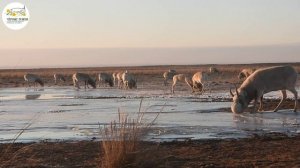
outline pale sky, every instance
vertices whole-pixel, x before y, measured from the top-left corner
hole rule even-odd
[[[0,26],[0,68],[7,67],[23,67],[88,66],[130,65],[165,64],[183,64],[192,63],[196,64],[207,63],[247,63],[262,62],[261,55],[270,57],[265,61],[278,62],[300,62],[300,0],[294,0],[87,0],[19,0],[18,2],[24,3],[30,11],[30,21],[24,29],[17,31],[6,28],[2,22]],[[4,8],[11,0],[1,0],[0,5],[1,14]],[[255,55],[255,59],[247,57],[242,59],[235,59],[244,55]],[[177,55],[176,59],[171,59],[173,54]],[[283,54],[283,59],[277,54]],[[102,48],[111,48],[109,51]],[[66,61],[57,61],[58,58]],[[30,61],[29,60],[40,60],[45,61]],[[159,58],[155,60],[150,57]]]

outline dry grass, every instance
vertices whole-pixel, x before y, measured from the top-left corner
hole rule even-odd
[[[110,168],[124,167],[128,163],[132,162],[134,158],[134,154],[138,152],[138,145],[142,137],[146,134],[149,129],[154,123],[159,115],[159,112],[152,121],[147,123],[145,122],[144,117],[145,112],[141,112],[142,101],[141,99],[139,111],[136,115],[136,117],[129,117],[129,115],[119,110],[119,117],[118,121],[114,121],[108,126],[101,130],[101,134],[103,139],[102,142],[103,155],[101,167]]]
[[[19,138],[34,122],[40,117],[41,113],[37,113],[37,114],[33,116],[31,120],[21,129],[20,130],[12,139],[11,143],[6,147],[0,155],[0,168],[8,167],[7,166],[7,165],[14,161],[15,158],[18,157],[19,154],[26,152],[31,146],[32,145],[25,146],[12,153],[9,152]]]
[[[130,154],[134,153],[137,149],[138,138],[141,130],[140,129],[139,124],[136,120],[128,118],[128,116],[123,114],[119,113],[120,118],[118,123],[115,121],[110,124],[110,127],[104,129],[103,137],[102,146],[104,153],[102,163],[102,167],[112,168],[121,167],[129,158]]]

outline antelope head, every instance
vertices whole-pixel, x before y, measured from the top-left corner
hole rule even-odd
[[[236,94],[233,93],[231,89],[230,88],[230,93],[233,99],[233,102],[231,106],[231,109],[233,113],[241,113],[247,108],[248,104],[246,101],[247,93],[243,91],[240,91],[240,93],[235,85],[235,90]]]

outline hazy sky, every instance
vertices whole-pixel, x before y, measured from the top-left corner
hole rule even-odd
[[[210,63],[219,62],[236,62],[237,53],[249,55],[257,55],[257,58],[245,58],[237,60],[244,63],[260,62],[259,56],[270,56],[269,61],[276,62],[284,61],[285,62],[300,61],[300,0],[294,0],[87,0],[18,0],[28,6],[31,18],[26,28],[18,31],[10,30],[0,23],[0,67],[15,67],[20,61],[19,57],[23,57],[20,65],[25,66],[73,66],[68,62],[57,62],[58,58],[71,61],[73,65],[121,65],[148,64],[146,57],[158,58],[157,60],[150,59],[149,64],[184,64],[190,62],[197,64],[204,62]],[[106,49],[88,51],[81,48],[141,48],[137,49],[111,51],[108,54]],[[1,12],[4,7],[11,0],[1,0],[0,8]],[[27,61],[27,60],[36,60],[38,57],[47,63]],[[284,59],[274,56],[275,52],[284,55]],[[176,52],[178,56],[174,62],[170,59]],[[214,52],[208,52],[202,48],[214,48]],[[258,46],[253,48],[240,49],[244,46]],[[283,46],[282,50],[278,50],[277,45]],[[198,55],[200,61],[194,61]],[[86,55],[78,55],[79,48],[81,53]],[[57,49],[64,49],[70,48],[59,52]],[[142,50],[141,56],[136,55]],[[34,49],[48,49],[42,51]],[[259,46],[264,46],[263,51]],[[159,58],[166,59],[162,62]],[[225,49],[222,47],[230,47]]]

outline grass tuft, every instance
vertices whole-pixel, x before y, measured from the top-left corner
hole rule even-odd
[[[142,103],[141,99],[139,110],[135,117],[131,117],[126,113],[122,112],[119,108],[118,115],[118,120],[110,123],[110,125],[106,126],[101,130],[101,134],[103,139],[102,144],[103,154],[102,163],[101,167],[111,168],[124,167],[128,164],[133,161],[134,155],[139,151],[138,147],[139,143],[144,135],[146,135],[148,130],[154,123],[159,116],[160,112],[158,112],[154,119],[149,122],[144,121],[144,114],[146,113],[141,111]],[[161,111],[164,109],[162,107]]]

